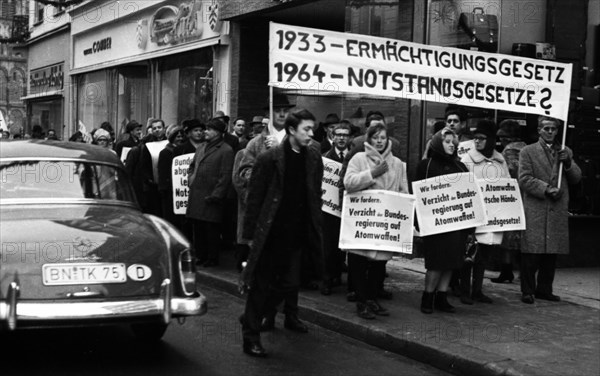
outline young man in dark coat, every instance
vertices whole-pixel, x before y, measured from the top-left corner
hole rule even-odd
[[[322,272],[322,238],[321,185],[323,173],[322,157],[317,150],[308,146],[311,142],[315,120],[314,116],[305,109],[289,114],[285,121],[286,137],[281,144],[259,155],[253,168],[249,187],[243,237],[252,241],[248,263],[241,276],[240,287],[241,292],[248,291],[245,312],[241,319],[244,340],[243,351],[252,356],[265,357],[266,353],[260,341],[261,318],[268,312],[273,311],[280,302],[295,300],[295,306],[285,305],[285,327],[290,330],[307,333],[306,325],[298,319],[297,303],[303,253],[308,253],[317,270]]]
[[[220,229],[223,219],[223,207],[231,182],[234,154],[230,146],[224,142],[223,135],[226,131],[226,125],[218,119],[214,119],[207,122],[206,141],[197,148],[193,159],[190,165],[188,184],[190,188],[188,206],[186,216],[194,221],[193,241],[198,263],[206,267],[218,265],[218,251],[220,243]]]

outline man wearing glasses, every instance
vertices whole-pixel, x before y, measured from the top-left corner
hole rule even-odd
[[[330,295],[333,287],[341,285],[341,277],[345,253],[341,252],[338,246],[338,242],[340,233],[341,220],[339,217],[323,212],[324,259],[325,270],[321,292],[324,295]],[[339,124],[335,125],[332,132],[333,140],[333,147],[322,155],[327,158],[339,163],[343,163],[345,157],[349,151],[349,143],[351,131],[350,123],[346,120],[342,120]]]
[[[568,147],[562,148],[556,141],[561,122],[553,118],[543,116],[538,119],[539,142],[524,147],[521,151],[519,163],[519,183],[522,193],[527,227],[523,234],[521,242],[521,281],[522,303],[533,304],[535,298],[551,301],[560,301],[560,297],[553,294],[553,284],[557,254],[569,254],[568,214],[569,194],[569,185],[578,183],[581,179],[581,170],[572,159],[572,151]],[[559,169],[563,169],[560,185],[558,185]]]

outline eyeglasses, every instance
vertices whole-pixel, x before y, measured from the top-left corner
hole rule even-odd
[[[336,137],[341,138],[348,138],[351,136],[348,134],[335,134],[332,136]]]

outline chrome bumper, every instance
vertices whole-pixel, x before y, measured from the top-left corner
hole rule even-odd
[[[207,301],[204,295],[200,294],[190,297],[173,297],[167,293],[158,298],[152,299],[138,299],[103,301],[29,301],[10,299],[0,301],[0,323],[7,323],[8,329],[13,330],[19,326],[19,322],[28,322],[78,321],[82,324],[86,321],[113,321],[141,318],[156,318],[167,324],[172,317],[179,317],[203,315],[207,312]]]

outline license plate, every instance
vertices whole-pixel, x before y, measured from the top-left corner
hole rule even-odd
[[[47,264],[43,265],[43,285],[66,285],[89,284],[122,283],[127,281],[125,264],[119,263],[79,263],[75,264]]]

